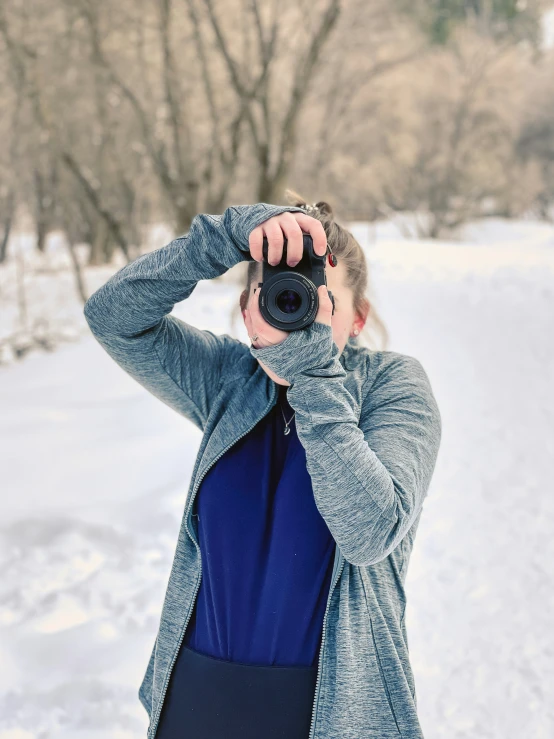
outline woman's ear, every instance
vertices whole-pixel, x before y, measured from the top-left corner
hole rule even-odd
[[[359,330],[361,331],[364,327],[364,326],[367,321],[371,308],[371,304],[369,300],[364,297],[361,310],[358,313],[360,320]]]

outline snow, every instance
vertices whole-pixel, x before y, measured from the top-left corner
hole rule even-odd
[[[418,357],[428,373],[444,419],[442,445],[419,528],[408,573],[407,629],[421,722],[426,739],[545,739],[554,735],[554,644],[551,635],[554,592],[549,562],[553,562],[554,396],[554,229],[546,224],[492,220],[464,227],[453,242],[405,241],[394,224],[353,224],[353,231],[364,240],[378,307],[391,333],[391,349]],[[29,317],[46,317],[50,326],[68,339],[51,352],[35,350],[0,367],[0,423],[3,515],[0,533],[0,739],[130,739],[146,735],[147,719],[137,695],[158,626],[189,481],[201,436],[197,429],[146,392],[113,363],[88,332],[59,239],[55,235],[43,260],[32,255],[27,234],[14,240],[27,261]],[[175,310],[196,326],[229,332],[229,314],[240,290],[233,281],[200,282],[190,299]],[[0,335],[7,336],[14,329],[14,260],[0,269],[1,307]],[[85,277],[89,291],[106,279],[114,268],[88,268]],[[237,337],[248,340],[241,325]],[[42,274],[30,273],[39,264]]]

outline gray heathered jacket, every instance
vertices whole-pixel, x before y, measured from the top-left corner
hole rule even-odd
[[[252,229],[274,215],[300,208],[262,204],[228,207],[221,216],[200,214],[194,218],[189,233],[123,267],[89,298],[83,310],[93,334],[113,359],[151,393],[195,424],[203,433],[193,473],[162,610],[159,629],[138,695],[150,718],[148,739],[154,738],[171,671],[191,615],[201,576],[201,558],[196,527],[191,516],[193,499],[207,470],[270,411],[277,399],[277,387],[258,363],[257,358],[291,384],[286,395],[295,412],[296,431],[304,447],[315,501],[336,542],[334,569],[324,620],[317,681],[309,739],[421,739],[414,680],[409,658],[405,620],[406,598],[404,586],[412,546],[440,444],[441,418],[427,375],[417,358],[391,351],[372,351],[350,339],[340,356],[329,326],[316,322],[304,330],[291,332],[281,344],[256,350],[230,336],[199,329],[170,314],[175,304],[189,297],[198,282],[220,275],[242,260],[250,260],[248,237]]]

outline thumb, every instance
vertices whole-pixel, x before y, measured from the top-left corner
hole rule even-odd
[[[333,304],[328,293],[328,289],[326,285],[321,285],[318,289],[319,308],[316,316],[315,321],[331,326],[332,322]]]

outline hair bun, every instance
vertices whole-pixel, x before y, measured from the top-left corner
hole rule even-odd
[[[287,187],[285,194],[287,201],[297,207],[302,208],[306,213],[315,217],[319,217],[323,216],[324,219],[333,220],[334,216],[333,210],[327,201],[319,201],[312,204],[308,204],[303,196],[297,192]]]
[[[303,202],[297,202],[295,207],[299,207],[306,211],[307,214],[315,217],[320,216],[324,216],[329,220],[333,220],[333,212],[331,206],[325,201],[320,201],[316,203],[310,204]]]
[[[330,219],[333,219],[333,211],[331,206],[325,201],[320,201],[315,204],[321,213],[326,216]]]

